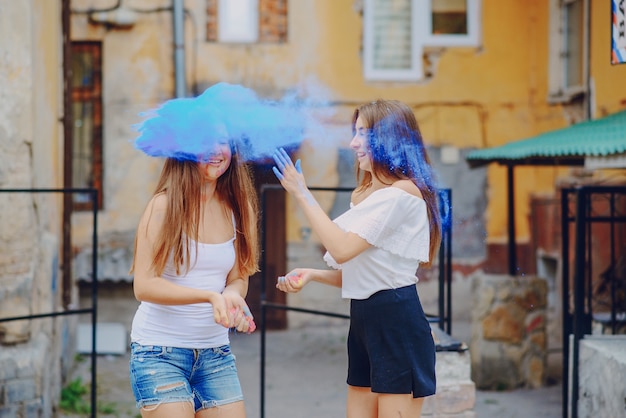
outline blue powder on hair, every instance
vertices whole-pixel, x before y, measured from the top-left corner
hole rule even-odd
[[[253,90],[242,86],[225,83],[217,83],[195,98],[179,98],[166,101],[160,107],[141,114],[145,119],[134,127],[140,134],[134,141],[134,146],[148,155],[155,157],[166,157],[182,160],[203,161],[209,156],[216,144],[228,142],[232,144],[244,162],[267,159],[278,147],[294,147],[299,145],[303,139],[307,121],[306,115],[293,96],[277,101],[260,99]]]

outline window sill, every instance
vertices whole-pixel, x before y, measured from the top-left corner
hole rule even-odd
[[[571,88],[564,91],[562,90],[549,93],[547,99],[548,104],[566,104],[575,102],[579,101],[587,96],[587,92],[584,87],[574,87],[576,88]]]

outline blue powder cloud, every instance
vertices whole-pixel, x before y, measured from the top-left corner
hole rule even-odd
[[[242,159],[246,161],[262,160],[272,155],[278,147],[297,147],[303,139],[309,118],[293,96],[284,98],[279,101],[261,100],[252,89],[226,83],[219,83],[212,86],[195,98],[178,98],[167,101],[157,108],[142,114],[146,119],[135,126],[140,135],[133,141],[136,148],[153,157],[168,157],[183,160],[202,161],[209,155],[215,144],[233,140]]]

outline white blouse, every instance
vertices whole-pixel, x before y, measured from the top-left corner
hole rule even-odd
[[[430,234],[426,205],[424,200],[396,187],[392,186],[377,190],[357,205],[350,204],[350,209],[333,221],[343,230],[355,233],[373,246],[340,266],[327,251],[323,258],[331,268],[342,269],[342,297],[348,299],[364,299],[381,290],[398,288],[418,283],[416,273],[420,263],[428,262]]]

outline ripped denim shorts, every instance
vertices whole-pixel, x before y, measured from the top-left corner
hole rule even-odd
[[[138,408],[155,407],[162,403],[181,402],[193,402],[195,411],[244,400],[235,363],[235,357],[231,352],[229,345],[214,348],[200,349],[192,349],[158,346],[143,346],[134,342],[131,345],[130,365],[130,381]]]

